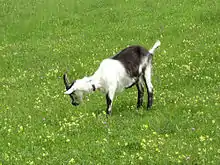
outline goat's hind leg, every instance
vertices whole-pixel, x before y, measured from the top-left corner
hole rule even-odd
[[[147,109],[151,108],[153,103],[153,86],[151,82],[151,72],[152,68],[151,64],[147,66],[144,74],[144,81],[147,89],[148,97]]]
[[[138,108],[140,108],[143,104],[144,90],[143,84],[142,83],[140,79],[139,80],[136,85],[138,92],[137,107]]]

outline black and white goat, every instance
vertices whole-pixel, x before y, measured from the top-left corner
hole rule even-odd
[[[111,114],[112,110],[112,105],[115,93],[123,90],[124,89],[132,87],[134,85],[136,85],[138,91],[138,95],[137,108],[143,105],[144,87],[144,83],[147,89],[148,97],[147,109],[151,107],[153,102],[153,86],[151,82],[152,58],[155,51],[161,44],[159,39],[149,51],[143,47],[139,46],[131,46],[126,48],[111,58],[105,59],[102,61],[98,69],[92,76],[79,79],[75,81],[70,85],[66,74],[64,74],[64,81],[67,91],[64,93],[70,95],[73,105],[78,105],[80,100],[82,100],[83,93],[95,91],[99,89],[105,93],[106,95],[107,110],[106,111],[107,114]]]

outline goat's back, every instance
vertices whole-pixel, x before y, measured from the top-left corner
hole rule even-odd
[[[120,52],[111,58],[112,59],[120,61],[123,65],[130,77],[138,77],[140,73],[140,65],[144,64],[143,63],[143,60],[146,59],[147,56],[150,55],[149,53],[144,47],[140,46],[131,46],[124,49]]]

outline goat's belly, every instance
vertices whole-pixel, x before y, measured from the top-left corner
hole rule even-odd
[[[124,77],[126,78],[120,79],[122,80],[118,82],[118,86],[117,91],[120,92],[125,89],[128,88],[132,87],[136,82],[136,79],[128,77]]]

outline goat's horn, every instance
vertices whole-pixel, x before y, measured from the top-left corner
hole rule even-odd
[[[67,90],[70,88],[69,80],[68,80],[66,72],[63,76],[64,83]]]

